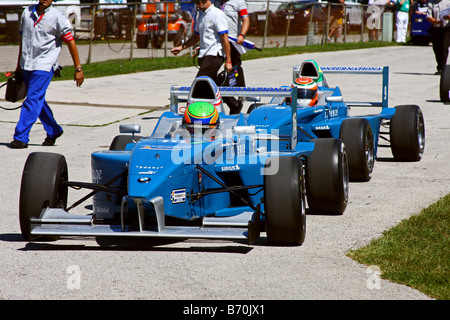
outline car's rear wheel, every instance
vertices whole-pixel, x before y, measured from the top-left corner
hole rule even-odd
[[[374,139],[369,120],[362,118],[345,119],[342,123],[340,131],[340,139],[344,142],[348,156],[348,162],[350,178],[350,181],[360,181],[364,182],[370,180],[372,175],[375,160]]]
[[[395,160],[400,161],[417,161],[421,160],[425,146],[425,127],[423,115],[421,109],[415,105],[403,105],[395,107],[396,111],[390,122],[390,132],[391,150]]]
[[[30,219],[39,217],[43,208],[67,208],[68,186],[67,187],[68,176],[68,170],[65,157],[59,154],[40,152],[36,152],[29,155],[25,164],[21,183],[19,207],[19,213],[21,233],[25,239],[31,240],[31,230]]]
[[[306,192],[309,208],[312,213],[341,214],[345,211],[348,201],[348,195],[349,191],[348,186],[349,179],[348,162],[346,148],[341,140],[333,138],[312,139],[311,141],[315,144],[314,150],[307,160],[306,165]]]
[[[441,102],[450,102],[450,65],[446,65],[443,69],[441,74],[440,81],[440,86],[439,90],[440,98]]]
[[[264,186],[265,190],[264,197],[264,203],[266,223],[266,231],[268,239],[271,243],[279,245],[300,245],[304,242],[306,233],[306,217],[305,194],[302,160],[296,156],[282,156],[280,157],[273,157],[268,160],[271,162],[270,168],[266,168],[264,178]]]
[[[141,136],[134,136],[134,140],[132,135],[117,135],[113,140],[111,143],[109,150],[125,150],[126,146],[131,143],[134,143],[143,137]]]

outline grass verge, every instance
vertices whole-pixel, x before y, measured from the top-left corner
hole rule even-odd
[[[413,216],[386,232],[378,239],[372,241],[369,245],[349,252],[348,256],[360,263],[367,265],[377,265],[382,273],[382,278],[398,283],[407,285],[418,290],[431,297],[441,300],[450,300],[450,245],[449,241],[450,217],[450,193],[431,206],[422,210],[420,214]]]

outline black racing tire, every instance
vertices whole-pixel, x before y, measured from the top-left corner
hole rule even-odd
[[[450,90],[450,65],[446,65],[443,69],[441,74],[440,81],[440,86],[439,90],[440,98],[441,102],[450,102],[449,92]]]
[[[306,212],[305,193],[302,160],[296,156],[281,156],[268,159],[271,163],[270,168],[265,167],[264,184],[264,200],[266,232],[269,242],[276,245],[300,245],[304,242],[306,233]],[[270,170],[274,170],[277,166],[275,174],[271,174]]]
[[[247,114],[249,114],[254,110],[259,107],[263,105],[265,105],[265,103],[254,103],[250,105],[247,111]]]
[[[424,118],[421,109],[416,105],[403,105],[395,107],[396,111],[390,122],[390,132],[391,150],[395,160],[398,161],[420,161],[423,155],[425,147],[425,127]]]
[[[132,135],[117,135],[113,140],[110,146],[109,150],[125,150],[127,144],[131,143],[135,143],[135,141],[137,141],[143,137],[141,136],[134,136],[134,141]]]
[[[351,119],[347,119],[343,121],[340,130],[340,138],[344,143],[347,151],[349,167],[350,181],[366,182],[371,179],[375,161],[375,153],[373,132],[370,124],[368,120],[364,118],[353,118]]]
[[[19,213],[21,233],[25,239],[31,240],[31,230],[30,219],[39,217],[43,208],[66,208],[68,195],[68,170],[66,160],[64,156],[56,153],[34,152],[29,155],[25,164],[21,183],[19,207]],[[58,237],[47,237],[53,240]]]
[[[306,192],[309,210],[315,214],[327,214],[342,215],[347,206],[349,190],[349,176],[348,161],[346,147],[341,140],[334,138],[323,138],[310,140],[315,144],[313,151],[306,161]]]

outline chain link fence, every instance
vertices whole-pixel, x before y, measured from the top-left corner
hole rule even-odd
[[[110,51],[110,59],[114,59],[114,53],[120,54],[120,59],[127,55],[131,60],[135,57],[145,57],[168,56],[172,48],[191,36],[196,12],[195,5],[190,1],[153,1],[143,0],[136,2],[121,0],[100,0],[90,3],[84,2],[89,0],[61,0],[53,4],[68,17],[73,26],[73,32],[79,43],[88,45],[88,53],[85,64],[103,58],[94,56],[93,48],[99,44],[107,44]],[[250,29],[246,38],[256,44],[258,48],[297,46],[343,42],[358,42],[375,40],[392,41],[394,33],[394,20],[393,7],[389,5],[379,6],[362,4],[359,0],[348,0],[343,4],[330,3],[323,1],[259,1],[247,0],[250,22]],[[36,3],[37,0],[14,1],[23,5],[0,4],[0,44],[18,44],[20,15],[26,3]]]

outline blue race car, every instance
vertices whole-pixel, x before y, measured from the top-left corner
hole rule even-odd
[[[367,181],[371,179],[380,139],[390,143],[390,147],[395,160],[400,161],[420,161],[424,152],[425,142],[425,130],[424,119],[420,107],[413,105],[401,105],[394,108],[388,107],[388,85],[389,67],[321,67],[313,60],[306,60],[299,66],[293,67],[293,79],[302,78],[311,78],[317,83],[318,95],[313,107],[307,106],[299,106],[296,111],[297,140],[303,142],[332,137],[339,139],[345,144],[348,157],[350,181]],[[344,102],[340,87],[330,87],[325,78],[324,73],[363,74],[377,74],[382,76],[382,102]],[[291,111],[291,102],[289,97],[276,97],[268,104],[256,103],[249,108],[249,115],[246,124],[261,128],[270,127],[279,129],[281,134],[285,134],[291,127],[291,122],[286,120]],[[348,111],[354,107],[381,107],[381,112],[377,114],[350,116]],[[297,98],[298,103],[301,97]]]
[[[264,230],[270,243],[299,245],[304,242],[306,231],[306,197],[310,212],[342,214],[347,206],[348,196],[348,169],[346,149],[341,140],[334,138],[317,139],[306,142],[297,141],[296,106],[276,117],[286,117],[279,134],[274,126],[265,129],[263,122],[259,128],[244,115],[224,115],[221,99],[221,91],[209,77],[196,78],[191,87],[172,87],[170,110],[162,114],[152,134],[147,137],[136,136],[140,131],[140,125],[120,125],[121,135],[114,138],[109,150],[92,152],[92,183],[69,181],[66,159],[62,154],[36,152],[29,155],[23,172],[20,197],[20,222],[22,235],[29,240],[39,237],[52,238],[62,236],[90,236],[100,239],[126,237],[141,238],[145,237],[178,239],[201,238],[256,241]],[[297,100],[296,91],[289,88],[235,88],[243,96],[270,96]],[[91,193],[68,207],[68,187],[91,189]],[[93,202],[93,211],[87,215],[74,214],[69,211],[91,197]],[[186,96],[189,107],[185,111],[180,103]],[[212,110],[211,115],[195,113],[194,110]],[[221,88],[226,96],[234,93],[226,92],[226,88]],[[291,131],[285,129],[290,121]],[[204,123],[207,115],[211,122]]]

